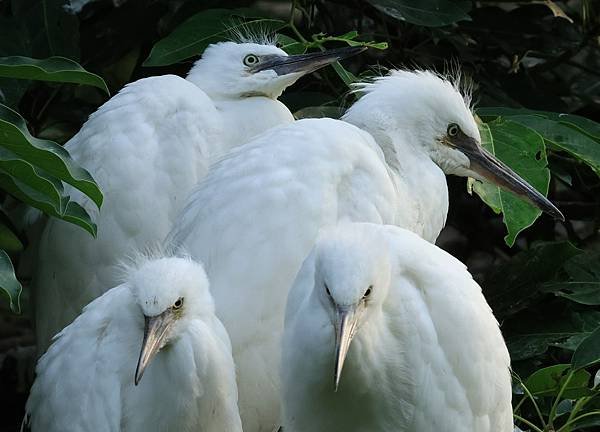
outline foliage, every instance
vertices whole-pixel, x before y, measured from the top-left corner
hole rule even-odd
[[[600,226],[600,90],[600,21],[597,6],[588,0],[531,2],[447,0],[306,0],[254,2],[250,0],[197,2],[193,0],[72,0],[70,14],[64,0],[0,0],[0,193],[5,202],[0,212],[0,285],[14,311],[19,311],[19,294],[26,300],[28,275],[19,273],[21,260],[34,242],[25,213],[15,203],[21,202],[96,233],[94,222],[81,206],[68,196],[75,187],[100,207],[103,195],[89,174],[60,146],[76,133],[89,114],[127,83],[146,76],[169,73],[183,75],[208,44],[228,39],[234,30],[255,34],[265,30],[277,31],[278,45],[292,54],[342,45],[361,45],[371,47],[365,54],[303,79],[281,98],[300,117],[339,116],[352,100],[347,91],[350,84],[382,73],[380,66],[436,68],[443,71],[457,59],[463,71],[463,82],[474,81],[483,144],[557,204],[565,214],[566,222],[554,221],[520,199],[489,184],[469,183],[482,202],[469,195],[463,180],[449,178],[451,204],[448,227],[438,243],[464,261],[480,282],[499,321],[511,352],[515,374],[515,413],[521,430],[566,432],[592,429],[600,424],[597,371],[600,355],[600,257],[598,237]]]

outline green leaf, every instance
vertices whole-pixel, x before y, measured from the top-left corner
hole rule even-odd
[[[524,360],[545,353],[549,347],[558,347],[571,351],[575,351],[581,342],[595,330],[600,320],[600,312],[591,311],[572,313],[567,317],[559,316],[553,316],[551,320],[542,320],[537,316],[529,315],[523,318],[519,318],[520,333],[507,336],[506,340],[512,361]],[[509,331],[505,326],[505,331],[514,332],[514,330]],[[512,327],[515,327],[515,322],[512,322]]]
[[[600,176],[600,124],[586,118],[574,115],[522,109],[502,108],[483,108],[476,111],[483,118],[495,118],[500,116],[528,127],[537,131],[543,138],[551,143],[555,148],[566,152],[590,166]]]
[[[88,196],[100,207],[103,199],[102,194],[100,190],[89,173],[74,162],[66,150],[54,142],[33,137],[29,132],[23,118],[16,112],[0,103],[0,147],[4,147],[32,165],[65,182],[80,190]]]
[[[79,60],[79,20],[75,16],[68,14],[64,8],[66,0],[19,0],[13,2],[13,11],[16,20],[21,26],[21,38],[26,39],[31,46],[31,51],[26,54],[35,57],[65,56],[72,59]],[[22,51],[18,54],[26,53]]]
[[[21,241],[11,228],[2,222],[0,222],[0,249],[5,250],[9,252],[18,252],[22,251],[24,247]]]
[[[430,27],[438,27],[448,25],[461,20],[470,20],[468,13],[471,9],[473,3],[469,1],[451,0],[425,0],[416,2],[412,0],[366,0],[373,6],[385,14],[397,19],[418,25]]]
[[[569,259],[564,265],[564,269],[568,276],[568,280],[562,281],[554,281],[544,284],[544,290],[551,292],[558,296],[563,297],[580,304],[589,305],[600,305],[600,253],[587,253]]]
[[[313,35],[313,40],[321,47],[323,43],[332,41],[343,42],[350,46],[356,47],[357,46],[361,46],[383,50],[388,48],[387,42],[361,41],[353,40],[358,36],[358,32],[352,31],[340,36],[326,36],[322,34]]]
[[[280,48],[290,55],[302,54],[305,53],[310,43],[306,43],[300,42],[286,35],[278,34],[277,39]]]
[[[499,119],[492,122],[480,125],[483,147],[499,158],[508,165],[531,185],[544,195],[548,192],[550,173],[548,169],[543,138],[533,130],[512,121]],[[531,226],[541,214],[541,210],[519,197],[488,182],[475,182],[473,189],[482,199],[489,206],[497,213],[503,213],[503,220],[508,232],[505,238],[506,245],[512,246],[518,234],[527,227]]]
[[[508,261],[496,267],[486,275],[484,285],[486,296],[496,315],[502,319],[508,316],[513,315],[535,303],[540,295],[542,285],[549,282],[554,281],[563,264],[572,257],[584,253],[569,242],[537,242],[529,249],[518,253]]]
[[[358,79],[354,74],[344,68],[339,62],[336,62],[332,64],[332,66],[338,75],[348,87],[352,87],[350,85],[359,80]]]
[[[88,214],[79,204],[69,201],[69,197],[62,195],[62,185],[57,180],[38,171],[24,182],[12,176],[0,168],[0,187],[23,202],[39,209],[47,214],[73,223],[83,228],[95,237],[97,233],[97,227]],[[46,194],[47,191],[53,191],[58,195],[58,199],[54,194]]]
[[[11,260],[4,250],[0,250],[0,287],[8,296],[11,310],[16,313],[20,313],[20,306],[19,299],[22,289],[20,282],[16,278]]]
[[[104,81],[101,77],[85,70],[77,63],[69,59],[62,57],[52,57],[45,59],[34,59],[26,57],[16,56],[9,57],[0,57],[0,77],[60,82],[81,84],[94,86],[101,89],[109,95],[109,90]]]
[[[600,363],[600,327],[599,327],[579,344],[572,357],[571,364],[574,369],[580,369]]]
[[[570,370],[570,364],[559,364],[541,369],[535,372],[526,380],[524,384],[533,396],[543,397],[550,396],[557,396],[565,384],[568,373]],[[561,396],[566,399],[574,399],[591,394],[588,388],[588,384],[590,380],[590,375],[587,371],[580,370],[573,374]]]
[[[200,54],[212,43],[227,40],[229,35],[238,31],[251,34],[254,28],[259,35],[267,31],[274,32],[286,26],[284,21],[274,19],[250,17],[255,12],[245,9],[210,9],[195,14],[180,25],[169,35],[155,44],[148,57],[144,62],[143,66],[163,66],[172,64]],[[245,17],[245,21],[232,21],[233,17]]]

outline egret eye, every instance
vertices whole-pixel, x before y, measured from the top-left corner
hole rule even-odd
[[[460,128],[457,124],[453,123],[448,126],[447,131],[448,136],[453,137],[457,136],[460,130]]]
[[[259,59],[256,55],[250,54],[245,57],[244,57],[243,61],[244,65],[248,66],[252,66],[256,65],[259,61]]]
[[[325,286],[325,289],[328,296],[331,297],[331,294],[327,285],[328,284],[323,285]]]
[[[176,310],[181,308],[183,305],[183,297],[179,297],[175,302],[172,307],[172,309]]]
[[[365,299],[369,297],[371,295],[373,287],[371,284],[365,292],[363,296],[363,299]]]

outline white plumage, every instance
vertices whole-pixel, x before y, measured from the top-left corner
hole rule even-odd
[[[36,329],[39,352],[44,352],[52,335],[69,323],[80,311],[82,307],[116,282],[111,267],[133,249],[146,247],[162,240],[169,231],[173,220],[193,185],[204,176],[211,162],[233,147],[242,144],[255,135],[275,125],[291,122],[294,116],[276,98],[302,75],[361,50],[350,49],[290,56],[275,46],[228,42],[209,46],[185,79],[171,75],[142,79],[127,86],[92,115],[79,132],[65,146],[76,161],[91,172],[104,194],[105,200],[100,214],[92,202],[78,191],[71,188],[67,192],[97,219],[99,237],[95,240],[78,227],[59,220],[50,220],[42,236],[35,279]]]
[[[178,432],[241,432],[241,423],[237,407],[237,391],[230,343],[225,330],[215,315],[207,279],[202,266],[188,259],[171,257],[144,260],[128,270],[124,283],[110,290],[87,306],[79,317],[56,336],[47,353],[42,356],[36,368],[37,375],[26,408],[30,428],[34,432],[62,432],[66,431],[93,432],[169,431]],[[140,368],[136,372],[136,364],[142,356],[147,367],[145,373],[140,359]],[[140,354],[141,346],[146,347],[147,357]],[[133,381],[141,378],[136,387]]]
[[[462,263],[440,249],[406,230],[391,226],[351,223],[325,231],[304,263],[289,296],[286,313],[282,365],[284,432],[342,431],[347,432],[509,432],[513,430],[511,399],[510,358],[497,323],[480,289]],[[350,344],[343,368],[335,366],[336,345]],[[334,371],[341,374],[339,388],[335,392]],[[341,320],[346,316],[345,330],[340,331]]]
[[[218,313],[230,335],[237,367],[241,414],[245,432],[271,431],[279,416],[279,347],[287,292],[302,262],[312,247],[320,229],[344,221],[367,222],[402,226],[433,242],[445,223],[449,199],[444,173],[478,177],[505,172],[504,178],[489,176],[505,186],[517,176],[482,150],[477,125],[462,95],[452,84],[431,73],[399,71],[366,86],[366,93],[344,117],[347,122],[328,119],[304,120],[272,129],[231,152],[215,166],[192,194],[168,238],[172,246],[181,247],[206,264]],[[348,123],[353,122],[370,133]],[[530,186],[520,184],[521,191]]]

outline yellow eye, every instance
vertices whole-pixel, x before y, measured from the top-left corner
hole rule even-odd
[[[244,65],[248,66],[252,66],[256,65],[259,61],[259,59],[256,55],[250,54],[243,59],[243,61]]]
[[[174,304],[173,303],[172,309],[176,310],[181,308],[183,305],[183,300],[185,300],[181,297],[182,298],[178,298]]]
[[[448,126],[447,131],[448,136],[453,137],[457,136],[460,130],[460,128],[457,124],[453,123]]]

